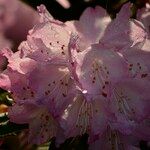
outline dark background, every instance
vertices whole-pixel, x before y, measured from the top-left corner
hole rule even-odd
[[[129,1],[133,3],[134,4],[133,7],[134,12],[133,17],[136,17],[136,9],[144,6],[145,3],[149,1],[150,3],[150,0],[89,0],[89,2],[85,2],[84,0],[69,0],[71,4],[71,6],[69,9],[65,9],[54,0],[21,0],[27,3],[36,9],[37,6],[41,4],[44,4],[47,8],[49,12],[53,15],[53,17],[62,21],[70,20],[74,19],[78,19],[81,14],[84,10],[85,8],[90,6],[93,7],[97,5],[99,5],[106,9],[111,16],[114,17],[115,17],[115,15],[120,9],[123,4]]]

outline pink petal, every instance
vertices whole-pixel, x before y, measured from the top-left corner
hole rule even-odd
[[[16,104],[12,107],[9,110],[9,115],[10,121],[14,122],[15,123],[19,123],[23,124],[24,123],[28,123],[30,132],[29,133],[29,142],[33,144],[41,144],[48,141],[49,140],[53,137],[56,136],[58,125],[54,118],[52,116],[49,112],[47,108],[43,106],[39,106],[35,104],[34,104],[32,100],[28,101],[27,101],[21,104]]]
[[[146,39],[146,40],[142,48],[142,50],[146,51],[150,51],[150,39]]]
[[[49,57],[49,61],[51,59],[52,55],[58,58],[66,60],[64,59],[66,58],[68,51],[67,53],[68,48],[69,38],[69,34],[67,30],[65,28],[65,24],[60,23],[56,22],[45,22],[47,23],[42,23],[37,25],[36,27],[31,30],[29,36],[28,34],[27,42],[25,45],[23,44],[18,48],[20,49],[24,49],[28,55],[32,56],[32,54],[35,55],[35,53],[38,53],[40,59],[42,56],[46,57],[47,55],[47,57],[46,61]],[[28,47],[27,45],[28,43]],[[44,59],[43,61],[45,61]]]
[[[136,78],[145,79],[149,79],[150,65],[150,52],[146,51],[142,51],[138,49],[128,49],[130,50],[126,50],[124,53],[124,58],[127,60],[129,68],[128,66],[128,68],[130,76],[135,78],[136,76]]]
[[[51,138],[56,136],[57,132],[58,125],[56,121],[48,111],[46,108],[39,107],[38,109],[37,107],[36,113],[37,113],[35,117],[30,122],[29,127],[30,131],[29,136],[29,142],[33,143],[34,144],[41,144],[46,142],[50,140]]]
[[[61,122],[62,127],[65,131],[66,136],[69,137],[80,135],[81,135],[85,133],[91,134],[89,135],[92,136],[96,134],[102,134],[102,133],[106,127],[106,117],[104,113],[103,106],[101,99],[95,99],[92,101],[88,102],[84,96],[79,94],[75,97],[74,102],[70,105],[68,107],[65,111],[63,117],[62,124]]]
[[[37,9],[40,16],[40,21],[42,22],[46,22],[52,20],[53,20],[53,18],[51,14],[47,11],[46,7],[42,4],[39,6],[37,6]]]
[[[105,31],[105,33],[103,37],[100,41],[100,43],[103,43],[107,45],[107,44],[115,49],[115,50],[120,51],[123,49],[127,49],[128,48],[136,45],[141,47],[142,43],[144,43],[145,37],[146,39],[146,34],[145,30],[143,26],[139,21],[135,20],[129,18],[129,16],[128,12],[130,12],[128,3],[127,5],[124,5],[119,13],[115,19],[109,24]]]
[[[79,22],[74,22],[74,27],[75,25],[76,30],[83,39],[84,37],[84,41],[89,45],[86,46],[88,46],[93,43],[98,43],[100,39],[103,35],[105,31],[106,27],[107,27],[111,20],[106,11],[101,7],[97,6],[95,9],[91,8],[87,8],[83,13],[80,18]]]
[[[148,117],[149,113],[149,97],[150,99],[149,90],[149,82],[145,81],[147,80],[131,79],[127,79],[129,80],[124,80],[115,85],[113,89],[114,89],[112,96],[111,102],[110,104],[112,108],[111,108],[115,114],[118,120],[118,122],[123,123],[123,126],[129,125],[130,127],[130,123],[132,125],[137,122],[141,121]]]
[[[32,104],[26,103],[28,104],[22,105],[24,104],[15,104],[11,107],[9,107],[8,115],[10,119],[10,121],[18,124],[22,124],[29,123],[29,121],[33,119],[34,116],[33,115],[35,112],[35,106]]]
[[[35,93],[37,93],[38,97],[38,100],[43,103],[44,102],[49,105],[49,108],[51,112],[55,113],[55,115],[56,115],[64,110],[64,109],[72,100],[74,95],[75,89],[76,89],[72,80],[70,77],[70,74],[67,68],[63,66],[56,65],[50,64],[46,65],[42,64],[37,66],[39,67],[32,72],[31,71],[29,78],[31,88],[34,89]]]
[[[119,55],[111,50],[99,44],[96,44],[94,45],[81,53],[78,53],[76,57],[75,58],[76,63],[77,61],[76,73],[78,77],[79,81],[82,86],[81,88],[84,90],[87,90],[88,94],[95,94],[102,95],[107,97],[108,96],[108,92],[111,85],[111,83],[116,83],[114,82],[118,81],[124,77],[126,77],[126,72],[127,67],[125,62],[123,58]]]
[[[0,74],[0,87],[6,90],[10,89],[11,85],[11,82],[9,78],[6,74]]]

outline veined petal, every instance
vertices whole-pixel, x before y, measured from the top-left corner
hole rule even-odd
[[[0,87],[3,89],[7,90],[11,95],[14,100],[17,101],[22,99],[31,98],[33,97],[33,91],[30,89],[29,88],[29,82],[27,78],[28,77],[24,75],[15,71],[13,71],[9,69],[7,69],[7,70],[3,72],[0,76]],[[27,88],[28,90],[26,90]]]
[[[37,111],[37,114],[36,115],[29,124],[29,131],[30,129],[29,138],[29,142],[36,144],[40,144],[44,143],[48,141],[52,138],[56,136],[57,134],[58,123],[57,122],[49,112],[48,109],[40,107],[39,107]]]
[[[95,94],[102,95],[106,98],[109,94],[109,87],[110,89],[112,83],[116,83],[115,82],[120,80],[124,77],[126,77],[126,71],[127,67],[125,62],[123,58],[118,54],[110,49],[109,49],[104,46],[99,44],[94,44],[96,45],[93,45],[89,48],[81,53],[80,53],[74,58],[77,64],[76,69],[76,73],[78,77],[79,81],[82,86],[81,88],[84,90],[87,90],[87,93],[90,94]]]
[[[56,114],[56,116],[58,112],[62,112],[67,105],[72,101],[76,88],[71,77],[68,69],[64,66],[62,66],[50,64],[45,65],[45,64],[41,65],[39,65],[37,69],[30,73],[29,79],[31,88],[33,88],[35,92],[38,96],[38,101],[41,103],[45,103],[49,105],[50,111]]]
[[[9,109],[9,117],[12,122],[24,124],[22,123],[28,123],[30,132],[29,133],[29,142],[33,144],[41,144],[48,141],[49,140],[53,137],[55,137],[57,133],[58,124],[57,122],[49,112],[47,108],[45,106],[37,105],[31,100],[27,101],[25,101],[21,103],[16,104]]]
[[[134,124],[134,122],[138,122],[143,120],[149,116],[149,107],[150,103],[149,98],[150,100],[149,90],[150,86],[148,82],[146,80],[134,79],[128,79],[116,84],[113,89],[114,89],[112,97],[111,104],[109,104],[113,107],[111,108],[115,114],[118,120],[118,122],[121,122],[125,124],[129,124],[130,126],[130,123]]]
[[[102,101],[103,100],[102,98],[94,97],[92,101],[87,101],[85,97],[80,93],[80,94],[75,97],[74,102],[70,105],[68,107],[65,111],[63,116],[62,125],[63,130],[64,128],[65,134],[68,138],[69,137],[80,135],[87,133],[91,136],[98,134],[102,134],[103,130],[105,130],[107,123],[106,125],[107,120],[105,114],[103,106],[104,105]]]
[[[131,142],[130,140],[132,137],[125,135],[121,134],[119,131],[112,129],[109,127],[105,131],[102,136],[99,137],[99,139],[97,139],[94,143],[90,144],[89,149],[92,150],[106,149],[107,150],[140,150],[139,148],[134,146]]]
[[[47,57],[48,55],[50,59],[51,58],[51,54],[58,57],[66,59],[65,58],[65,56],[67,56],[68,45],[69,41],[69,34],[67,30],[65,28],[65,24],[53,22],[45,22],[47,23],[42,23],[37,25],[36,27],[31,30],[29,35],[28,36],[27,42],[29,45],[30,49],[28,50],[27,50],[30,55],[32,55],[32,52],[37,52],[40,54],[38,55],[43,55],[45,51],[45,49],[47,49],[46,51]],[[40,48],[41,46],[41,50]],[[20,48],[21,50],[21,47]]]

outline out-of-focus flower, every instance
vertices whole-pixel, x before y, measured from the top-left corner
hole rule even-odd
[[[150,35],[150,4],[147,3],[145,8],[142,8],[142,9],[138,11],[137,18],[139,20],[143,23],[146,29],[148,34]]]
[[[2,49],[6,47],[11,47],[12,43],[7,39],[5,38],[3,33],[0,33],[0,49]]]
[[[115,142],[114,148],[118,147],[118,141],[122,141],[120,146],[132,148],[134,143],[128,143],[124,137],[133,135],[140,128],[139,121],[145,122],[149,115],[149,103],[150,95],[148,91],[149,87],[149,56],[149,52],[145,53],[139,50],[145,41],[146,35],[144,27],[139,21],[130,19],[127,10],[130,4],[126,4],[122,9],[113,22],[102,7],[91,8],[87,8],[78,21],[61,22],[56,20],[51,16],[43,5],[38,7],[38,11],[41,17],[40,22],[34,28],[30,30],[26,41],[22,42],[17,53],[13,53],[8,49],[3,50],[0,54],[8,59],[8,64],[7,68],[0,76],[0,87],[10,92],[15,102],[13,106],[9,108],[9,116],[11,121],[17,123],[28,123],[30,132],[29,138],[31,142],[39,144],[45,142],[56,136],[56,141],[60,143],[67,138],[72,137],[86,133],[89,134],[89,143],[96,142],[97,138],[109,137],[113,146]],[[107,139],[100,143],[110,150],[112,147],[107,144]],[[109,136],[105,134],[107,131],[112,134]],[[145,138],[142,134],[141,138]],[[108,126],[111,129],[108,131]]]
[[[71,6],[69,1],[67,0],[56,0],[60,5],[67,9],[71,7],[69,6]]]
[[[142,8],[142,9],[138,11],[137,18],[139,20],[143,23],[146,29],[147,33],[147,38],[145,43],[142,48],[142,49],[146,51],[150,51],[150,4],[147,3],[145,8]]]
[[[16,44],[21,41],[25,39],[27,35],[29,29],[33,27],[36,22],[37,24],[38,20],[38,14],[31,8],[22,2],[18,0],[0,0],[0,50],[6,47],[12,48]],[[0,69],[1,71],[6,63],[5,58],[2,58],[0,55]]]
[[[37,24],[38,20],[38,14],[31,8],[22,2],[18,0],[0,0],[0,31],[1,31],[5,32],[6,36],[12,39],[17,41],[18,40],[20,41],[25,39],[29,29],[33,27],[36,22]]]

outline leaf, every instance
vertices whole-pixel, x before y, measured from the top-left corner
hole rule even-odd
[[[0,125],[0,138],[7,136],[16,134],[20,132],[25,129],[28,129],[28,125],[26,124],[21,124],[23,125],[13,123],[9,121],[6,122],[1,124]]]
[[[0,113],[0,125],[6,123],[9,119],[7,115],[7,113]]]
[[[10,93],[7,92],[2,90],[1,88],[0,90],[0,104],[4,104],[8,106],[11,106],[13,101],[12,100],[10,97]]]

